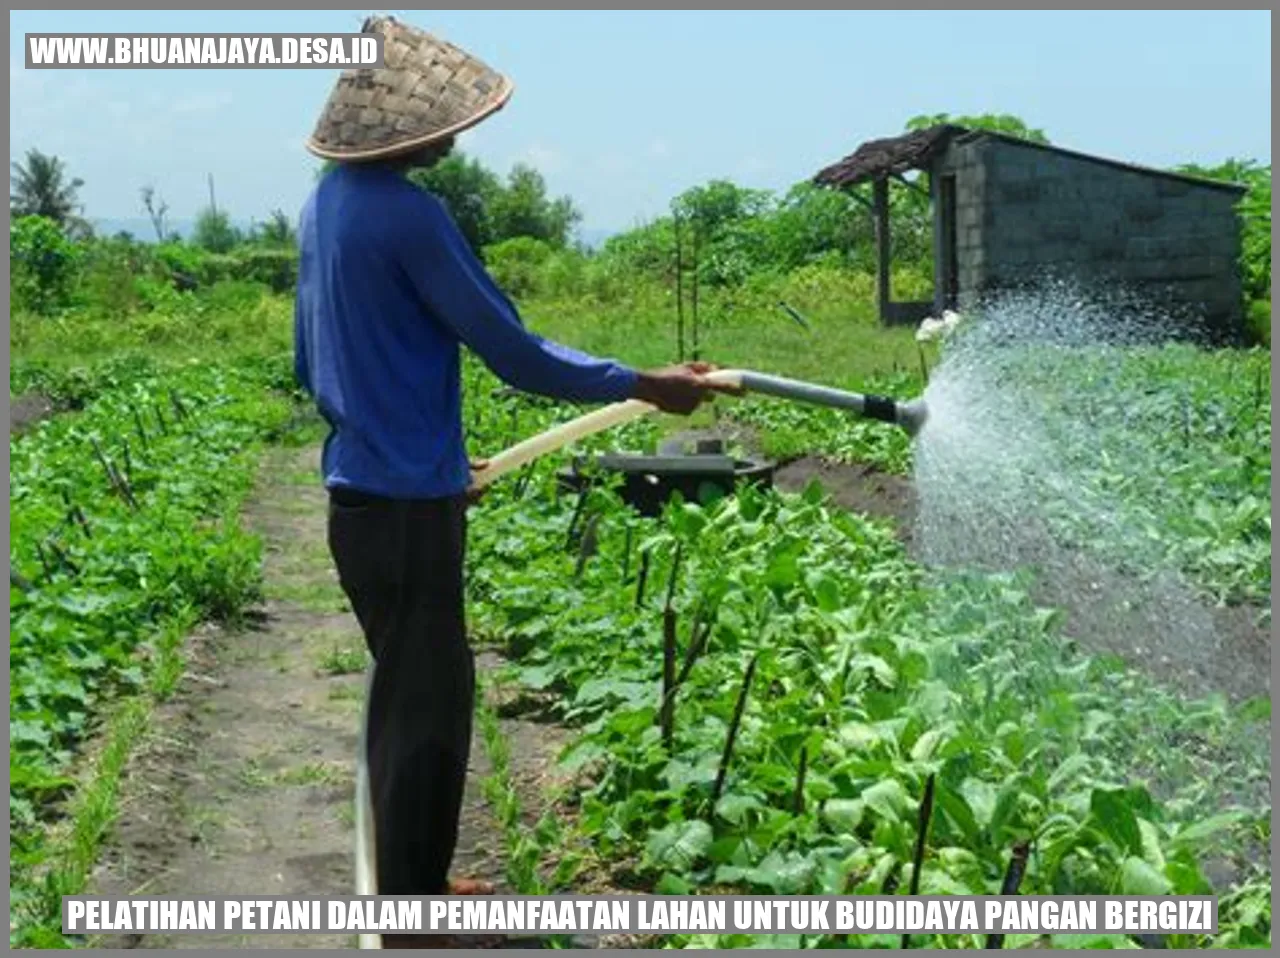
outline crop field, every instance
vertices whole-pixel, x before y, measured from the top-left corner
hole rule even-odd
[[[581,775],[573,800],[574,851],[553,870],[563,889],[579,874],[618,876],[670,894],[712,889],[774,894],[882,893],[910,885],[923,795],[932,794],[928,852],[915,887],[922,894],[991,894],[1015,857],[1032,847],[1021,886],[1027,894],[1190,892],[1210,887],[1201,863],[1216,852],[1265,847],[1269,837],[1269,765],[1232,745],[1249,714],[1214,701],[1189,709],[1132,670],[1069,650],[1056,634],[1056,613],[1034,605],[1015,575],[975,576],[929,582],[886,525],[834,509],[816,486],[796,496],[746,490],[719,503],[676,503],[660,520],[639,520],[609,490],[594,490],[581,503],[556,493],[551,476],[494,495],[477,518],[471,558],[475,621],[512,658],[511,678],[527,691],[529,708],[545,709],[577,731],[564,760]],[[1270,588],[1252,550],[1241,548],[1196,571],[1207,587],[1255,595]],[[1262,803],[1224,809],[1213,804],[1225,783],[1253,780]],[[1134,357],[1134,375],[1185,370],[1192,357],[1177,353]],[[542,863],[567,841],[560,826],[524,853]],[[1221,458],[1222,471],[1257,496],[1257,476],[1239,462]],[[1270,883],[1241,886],[1238,917],[1256,914],[1244,901]],[[857,450],[858,438],[828,425],[841,450]],[[1260,931],[1236,927],[1221,942],[1253,940]],[[1241,492],[1214,485],[1209,493],[1238,500]],[[1136,772],[1159,767],[1160,783]],[[1259,415],[1247,390],[1240,406]]]
[[[747,489],[723,501],[673,503],[660,519],[640,519],[605,485],[579,498],[556,490],[555,460],[496,487],[476,509],[469,562],[473,628],[508,659],[494,679],[520,688],[522,706],[573,731],[563,760],[576,785],[534,830],[510,819],[507,872],[521,892],[606,887],[774,893],[991,893],[1019,861],[1023,893],[1223,893],[1221,946],[1269,941],[1269,764],[1238,744],[1241,729],[1266,737],[1269,703],[1186,705],[1121,663],[1084,656],[1057,636],[1057,612],[1034,605],[1016,572],[934,579],[910,558],[888,523],[839,510],[817,485],[797,495]],[[183,630],[204,617],[234,620],[259,597],[257,543],[236,525],[261,443],[279,437],[293,414],[279,368],[247,363],[158,370],[118,363],[79,414],[53,419],[12,443],[13,539],[11,752],[14,873],[29,910],[66,888],[32,876],[70,880],[67,861],[46,861],[44,826],[74,793],[76,744],[100,724],[103,702],[163,682]],[[1131,358],[1130,374],[1153,386],[1150,404],[1098,426],[1097,441],[1121,454],[1134,439],[1178,447],[1177,468],[1124,491],[1149,510],[1158,541],[1214,599],[1270,604],[1269,355],[1205,356],[1174,348]],[[911,453],[897,433],[760,400],[736,404],[731,412],[786,447],[908,471]],[[496,449],[573,411],[500,394],[488,372],[470,368],[468,429],[475,449]],[[587,445],[644,449],[661,429],[649,421]],[[1018,363],[1029,385],[1063,381],[1058,368]],[[1230,888],[1211,884],[1208,862],[1229,862]],[[914,857],[920,829],[928,829],[923,860]],[[673,946],[746,944],[672,939]],[[1245,799],[1222,805],[1229,781]],[[1089,537],[1064,518],[1063,535]]]
[[[1219,934],[1163,940],[1164,947],[1270,947],[1271,360],[1268,348],[1022,346],[984,354],[979,372],[1006,407],[968,405],[964,356],[871,321],[867,272],[828,262],[751,275],[704,292],[703,352],[715,361],[890,395],[936,399],[941,440],[918,441],[881,424],[761,398],[724,398],[689,421],[653,416],[535,463],[498,483],[471,509],[467,608],[483,685],[464,825],[489,876],[513,893],[992,894],[1217,894]],[[152,253],[123,240],[96,240],[66,254],[75,268],[36,299],[15,302],[10,398],[41,400],[29,422],[11,413],[10,850],[11,944],[26,947],[100,945],[60,935],[60,896],[108,887],[154,894],[174,861],[195,872],[316,876],[308,894],[350,893],[352,761],[321,761],[320,728],[357,729],[364,647],[328,569],[317,463],[323,432],[292,381],[289,296],[253,274],[278,257]],[[671,297],[654,276],[632,282],[621,254],[539,253],[530,266],[510,247],[491,258],[539,333],[644,366],[671,360]],[[876,505],[871,480],[898,488],[914,515],[845,506],[823,482],[776,485],[669,503],[659,517],[641,517],[605,477],[577,493],[557,478],[572,456],[611,450],[650,451],[663,436],[690,428],[720,428],[746,453],[820,467]],[[464,361],[465,427],[471,454],[487,456],[584,410],[511,392],[470,356]],[[1209,631],[1121,636],[1080,617],[1102,601],[1058,580],[1067,555],[1107,571],[1120,599],[1153,595],[1158,571]],[[200,810],[187,791],[222,773],[190,748],[180,777],[154,779],[156,757],[184,733],[170,712],[235,741],[279,740],[295,766],[246,759]],[[218,823],[241,801],[267,808],[287,789],[317,822],[305,855],[240,839],[260,822]],[[899,947],[899,936],[672,936],[638,943],[650,947]],[[974,564],[932,562],[930,548],[1032,528],[1037,538],[1026,555],[997,538]],[[1008,936],[1002,947],[1140,947],[1126,936]],[[225,676],[253,674],[272,721],[219,706],[238,692]],[[136,838],[171,788],[179,791],[169,830],[146,846]],[[162,258],[181,255],[199,288],[171,289]],[[980,937],[918,935],[911,947],[983,948]],[[132,299],[104,302],[110,276],[130,276]],[[195,653],[190,637],[207,626],[223,637]],[[958,423],[983,412],[982,446]],[[802,330],[775,308],[784,299],[807,318]],[[1177,664],[1191,662],[1200,685],[1184,686]]]

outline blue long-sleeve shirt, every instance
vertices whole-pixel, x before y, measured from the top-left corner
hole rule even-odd
[[[526,331],[513,304],[495,285],[441,202],[387,166],[340,166],[322,179],[303,208],[299,231],[300,259],[295,321],[295,372],[331,428],[321,458],[326,487],[345,488],[393,498],[434,498],[458,494],[467,488],[470,473],[461,419],[460,344],[466,344],[498,377],[519,390],[585,403],[616,401],[632,396],[637,373],[613,361],[596,359]]]

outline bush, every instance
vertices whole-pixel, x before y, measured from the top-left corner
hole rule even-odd
[[[484,255],[488,270],[495,281],[507,294],[516,299],[537,294],[542,291],[542,268],[553,255],[553,248],[547,242],[529,237],[518,237],[493,244],[485,249]]]
[[[75,297],[77,305],[88,310],[111,316],[127,315],[142,310],[155,308],[153,289],[170,287],[168,270],[156,253],[155,248],[128,238],[118,236],[107,239],[97,239],[84,243],[79,282]]]
[[[46,316],[69,304],[81,252],[78,246],[67,238],[55,222],[45,217],[32,215],[18,218],[11,224],[11,309],[27,309]]]
[[[237,258],[232,254],[210,253],[203,253],[201,257],[196,275],[197,284],[201,287],[206,287],[235,278],[239,266]]]
[[[232,270],[234,279],[264,284],[275,293],[289,293],[296,289],[299,257],[296,250],[291,248],[258,248],[250,247],[237,252],[233,258],[236,262]]]
[[[156,256],[166,268],[173,272],[187,274],[193,276],[199,272],[201,262],[205,254],[198,248],[187,244],[181,241],[170,241],[155,247]]]

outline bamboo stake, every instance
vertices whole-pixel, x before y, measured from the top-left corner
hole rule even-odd
[[[691,311],[692,327],[692,357],[695,362],[699,360],[699,330],[698,307],[699,272],[698,242],[699,240],[700,220],[699,216],[695,214],[693,218],[692,239],[692,252],[693,266]]]
[[[1005,896],[1010,896],[1018,894],[1018,890],[1028,862],[1030,843],[1024,840],[1014,846],[1002,883],[1000,895]],[[1005,935],[997,933],[987,935],[985,947],[989,949],[1002,949]]]
[[[123,474],[112,463],[110,467],[113,474],[119,491],[126,504],[136,512],[139,508],[138,504],[135,498],[128,478]]]
[[[635,601],[636,608],[640,608],[643,604],[644,599],[646,582],[649,570],[650,562],[650,550],[642,550],[641,557],[641,563],[637,583],[637,587]]]
[[[580,579],[585,569],[586,563],[595,550],[596,532],[601,516],[599,512],[593,512],[585,522],[579,546],[577,563],[574,574],[574,579]]]
[[[915,896],[919,893],[920,878],[928,831],[934,803],[935,774],[931,773],[926,781],[919,811],[917,835],[913,858],[913,866],[908,895]],[[910,933],[903,933],[901,946],[904,950],[909,947]]]
[[[35,545],[39,559],[40,559],[45,578],[47,579],[51,578],[52,572],[47,556],[40,541],[36,541]]]
[[[78,506],[73,505],[67,510],[66,521],[69,523],[78,527],[87,539],[91,539],[92,535],[86,518],[83,512]]]
[[[690,641],[678,676],[675,683],[677,687],[682,686],[686,680],[693,666],[700,655],[712,628],[712,620],[704,615],[703,607],[700,605],[692,621],[690,632]]]
[[[738,696],[712,792],[711,800],[713,808],[720,798],[748,696],[754,676],[759,656],[753,656],[746,670],[741,688]]]
[[[134,421],[135,429],[138,434],[144,450],[149,448],[149,438],[146,431],[141,414],[137,408],[131,404],[130,407]]]
[[[683,542],[677,544],[669,577],[668,586],[664,608],[668,610],[672,608],[673,601],[676,584],[683,553]]]
[[[804,791],[807,768],[807,746],[801,746],[798,769],[793,801],[793,815],[798,816],[803,815],[805,808]]]
[[[74,576],[78,576],[80,572],[79,568],[55,542],[50,540],[48,544],[60,563]]]
[[[109,483],[112,487],[113,491],[119,492],[119,488],[115,475],[98,442],[95,437],[91,437],[90,442],[96,457],[104,471]]]
[[[673,213],[673,226],[675,234],[676,269],[677,340],[678,356],[678,362],[684,362],[684,330],[683,297],[682,224],[678,210]]]
[[[669,755],[673,751],[674,729],[674,698],[676,689],[675,676],[677,613],[668,605],[663,612],[663,653],[662,696],[660,708],[660,722],[662,745]]]
[[[584,510],[589,486],[585,482],[579,492],[574,512],[572,516],[567,535],[565,547],[567,549],[571,548],[575,540],[578,525]]]
[[[628,524],[625,531],[624,551],[622,573],[622,580],[624,583],[628,580],[630,571],[630,565],[633,537],[633,530],[632,526]]]

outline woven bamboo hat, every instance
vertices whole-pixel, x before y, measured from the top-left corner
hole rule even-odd
[[[306,148],[321,158],[344,161],[370,161],[406,154],[451,137],[476,124],[505,105],[513,90],[513,84],[505,77],[466,52],[430,34],[385,16],[366,19],[361,32],[381,34],[384,38],[384,69],[348,69],[340,75]]]

